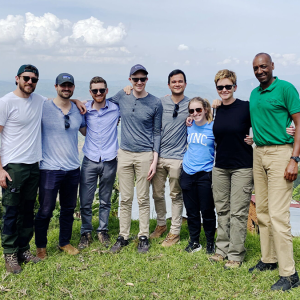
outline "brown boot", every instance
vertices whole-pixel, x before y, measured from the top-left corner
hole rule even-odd
[[[162,244],[163,247],[169,247],[175,244],[180,240],[180,236],[176,234],[171,234],[173,233],[169,232]]]
[[[224,257],[221,255],[217,253],[216,252],[213,256],[209,257],[209,261],[214,262],[220,262],[224,261]]]
[[[46,259],[47,257],[47,255],[46,248],[37,248],[36,251],[36,256],[42,260]]]
[[[160,237],[163,233],[167,231],[167,226],[165,225],[161,226],[157,225],[153,233],[151,233],[150,238],[151,239],[155,239]]]
[[[19,262],[23,262],[27,263],[30,262],[37,263],[42,260],[40,258],[35,256],[31,253],[29,249],[27,250],[22,253],[18,253],[18,258]]]
[[[60,250],[65,252],[70,255],[75,255],[79,254],[79,253],[78,249],[77,249],[70,244],[64,246],[63,247],[59,246],[59,248]]]
[[[18,258],[16,253],[12,253],[14,254],[4,254],[5,261],[5,265],[7,272],[9,272],[15,274],[19,274],[22,270],[18,262]]]

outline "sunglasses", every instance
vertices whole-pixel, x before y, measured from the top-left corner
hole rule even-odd
[[[91,91],[95,96],[98,92],[99,90],[100,94],[102,94],[106,92],[106,89],[104,88],[100,88],[102,89],[92,89]]]
[[[131,80],[136,83],[139,81],[144,82],[147,80],[147,77],[135,78],[132,77]]]
[[[19,76],[24,78],[22,79],[26,82],[28,82],[31,78],[32,83],[37,83],[38,82],[38,78],[34,77],[26,76]]]
[[[65,126],[65,130],[66,129],[70,128],[70,124],[69,115],[64,115]]]
[[[177,117],[178,115],[179,105],[177,104],[176,103],[174,109],[173,114],[173,118]]]
[[[228,85],[222,86],[224,85],[218,85],[220,86],[216,86],[217,90],[222,91],[224,88],[225,86],[225,89],[229,91],[229,90],[233,89],[231,88],[236,86],[234,85]]]
[[[193,114],[195,110],[197,113],[200,113],[204,110],[201,108],[197,108],[195,109],[191,109],[187,110],[189,111],[189,114]]]

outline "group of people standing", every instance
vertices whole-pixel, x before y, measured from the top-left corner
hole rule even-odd
[[[117,171],[120,188],[120,233],[110,252],[116,253],[129,244],[132,204],[135,185],[139,208],[139,234],[138,253],[147,253],[150,246],[149,239],[157,238],[167,231],[166,220],[165,183],[169,179],[172,208],[171,228],[161,245],[168,248],[180,240],[183,204],[187,212],[190,241],[185,250],[192,253],[200,250],[201,216],[206,239],[206,251],[211,262],[221,262],[227,259],[224,269],[231,269],[241,266],[246,252],[245,245],[248,213],[254,179],[258,220],[260,231],[262,258],[249,272],[276,269],[278,261],[280,279],[270,288],[286,290],[300,285],[299,277],[295,269],[289,212],[293,183],[297,176],[300,148],[300,102],[298,93],[294,86],[273,76],[274,63],[267,53],[258,53],[253,60],[253,70],[261,85],[251,93],[250,102],[233,98],[237,87],[237,79],[235,73],[229,70],[220,70],[215,77],[216,90],[223,101],[215,101],[216,113],[214,118],[209,101],[200,97],[188,99],[184,94],[187,83],[184,71],[174,70],[168,75],[168,85],[172,94],[159,99],[144,90],[148,79],[148,71],[141,64],[131,67],[129,77],[132,87],[127,87],[111,98],[105,99],[108,92],[106,80],[97,76],[90,81],[90,93],[93,99],[83,104],[77,100],[70,100],[76,85],[71,74],[63,73],[56,78],[55,87],[58,95],[51,101],[33,92],[40,77],[37,68],[31,65],[21,65],[16,77],[17,90],[0,98],[0,131],[2,136],[0,170],[0,185],[3,189],[3,223],[1,235],[7,271],[15,273],[21,272],[20,262],[37,262],[47,257],[47,231],[59,191],[61,208],[60,221],[59,248],[72,256],[92,243],[92,204],[99,177],[99,225],[96,236],[103,245],[109,246],[108,222],[112,189]],[[70,244],[74,212],[79,181],[80,208],[82,218],[81,237],[77,249]],[[152,186],[157,220],[156,229],[150,235],[149,228],[150,211],[149,194],[150,182]],[[80,171],[78,155],[78,130],[86,137],[83,149],[84,157]],[[35,229],[36,257],[29,251],[29,243]],[[33,210],[38,188],[40,208],[34,220]],[[120,150],[116,130],[120,117],[122,122]],[[293,137],[286,129],[293,120],[296,127]],[[218,215],[217,238],[214,242],[216,222],[215,209]],[[248,135],[251,126],[253,130],[253,139]],[[253,140],[255,144],[253,157]]]

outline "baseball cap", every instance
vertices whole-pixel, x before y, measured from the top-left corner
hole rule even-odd
[[[26,72],[31,72],[37,75],[37,77],[39,77],[39,73],[38,69],[34,66],[30,64],[26,64],[22,65],[18,70],[17,75],[18,76],[23,73]]]
[[[129,77],[138,71],[143,71],[147,74],[145,75],[148,75],[148,73],[145,67],[139,64],[137,64],[133,66],[130,71]]]
[[[67,82],[74,84],[74,79],[72,75],[67,73],[62,73],[58,75],[55,82],[56,85],[60,85]]]

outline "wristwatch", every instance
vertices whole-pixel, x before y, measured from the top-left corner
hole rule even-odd
[[[291,156],[293,157],[289,157],[294,160],[298,163],[300,162],[300,157],[295,156]]]

